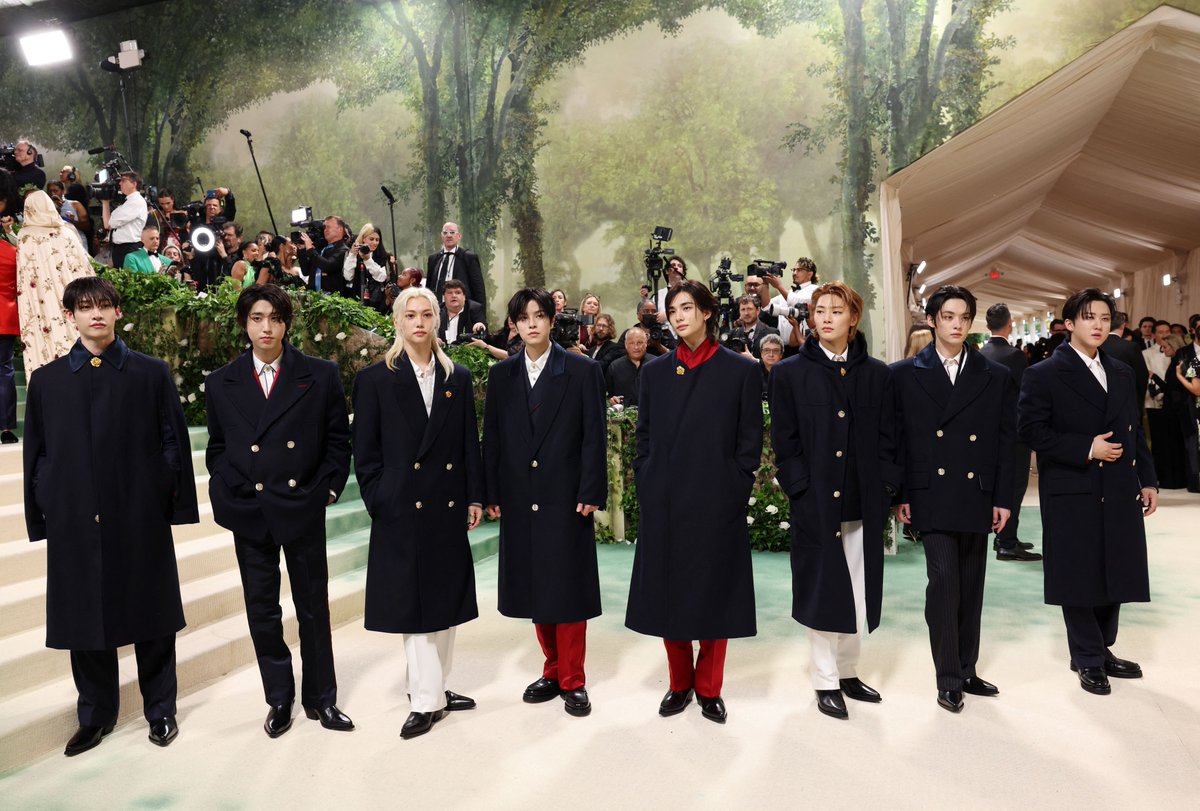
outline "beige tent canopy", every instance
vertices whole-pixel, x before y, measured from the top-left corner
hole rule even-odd
[[[1162,6],[1072,62],[1020,96],[882,183],[880,204],[888,360],[900,358],[920,283],[929,292],[946,283],[968,286],[980,300],[978,331],[987,305],[1007,302],[1017,322],[1059,315],[1062,302],[1072,291],[1091,286],[1123,292],[1118,304],[1134,321],[1147,314],[1179,322],[1200,309],[1200,16]],[[910,265],[926,261],[926,269],[908,285]]]

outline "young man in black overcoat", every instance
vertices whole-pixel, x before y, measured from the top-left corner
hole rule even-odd
[[[24,468],[25,515],[30,541],[47,539],[47,647],[69,650],[78,695],[79,728],[64,749],[68,757],[95,747],[114,728],[119,708],[118,646],[134,645],[150,741],[165,747],[177,736],[175,638],[184,621],[171,525],[199,522],[187,429],[177,391],[165,362],[130,350],[114,333],[120,314],[121,295],[107,279],[86,276],[69,283],[64,292],[64,308],[81,335],[68,354],[37,370],[30,378],[25,423]]]
[[[1020,398],[1020,436],[1037,454],[1045,572],[1045,603],[1062,606],[1072,670],[1077,672],[1082,689],[1097,695],[1111,692],[1108,677],[1137,678],[1143,674],[1138,664],[1113,656],[1121,603],[1149,601],[1148,568],[1144,518],[1155,511],[1158,500],[1157,473],[1142,430],[1133,371],[1128,365],[1105,354],[1100,348],[1107,336],[1115,306],[1111,297],[1093,288],[1071,295],[1062,312],[1070,337],[1044,362],[1026,371]]]
[[[976,310],[976,300],[967,288],[943,285],[928,299],[926,315],[936,338],[923,351],[892,366],[897,411],[903,431],[904,489],[898,509],[899,520],[920,532],[927,563],[926,617],[937,678],[938,704],[949,712],[961,712],[964,694],[995,696],[1000,691],[977,674],[988,533],[1003,531],[1013,508],[1013,447],[1016,417],[1016,387],[1008,371],[965,344]]]
[[[350,432],[344,395],[336,363],[302,354],[285,339],[294,314],[290,298],[280,287],[271,284],[246,287],[238,298],[237,319],[253,348],[206,378],[209,438],[206,461],[210,476],[210,497],[216,522],[233,532],[247,610],[247,617],[270,710],[264,726],[268,736],[277,737],[291,728],[295,690],[290,651],[283,635],[280,589],[279,553],[284,552],[298,622],[303,675],[300,699],[307,715],[329,730],[353,730],[353,722],[338,709],[329,612],[325,524],[325,508],[338,499],[349,474]]]
[[[546,290],[526,288],[517,292],[509,302],[508,313],[524,343],[524,350],[491,367],[487,388],[483,445],[488,511],[493,518],[501,518],[498,608],[504,616],[532,618],[545,658],[542,676],[527,687],[522,698],[532,704],[562,696],[567,713],[581,717],[591,712],[585,677],[586,621],[602,613],[592,512],[604,508],[607,497],[606,421],[604,407],[604,386],[599,363],[550,342],[555,303]]]

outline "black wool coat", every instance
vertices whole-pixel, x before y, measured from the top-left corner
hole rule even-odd
[[[674,351],[643,364],[634,464],[640,519],[625,625],[638,633],[676,640],[723,639],[756,636],[754,589],[747,515],[748,501],[761,459],[763,429],[762,382],[758,364],[722,346],[707,362],[687,371]]]
[[[898,462],[898,433],[888,366],[868,355],[865,340],[860,332],[848,350],[845,376],[823,352],[817,339],[807,341],[797,355],[776,365],[770,375],[771,432],[780,485],[790,498],[793,618],[807,627],[827,632],[854,633],[857,628],[853,590],[844,552],[841,524],[849,439],[853,439],[863,524],[864,570],[868,629],[873,630],[879,625],[883,582],[883,535],[891,499],[901,486],[901,469]]]
[[[506,616],[532,619],[535,623],[572,623],[600,616],[601,608],[593,517],[577,514],[576,504],[607,505],[606,425],[603,381],[598,363],[552,344],[538,382],[543,402],[534,414],[530,412],[524,351],[494,365],[490,370],[486,396],[483,447],[488,504],[501,507],[498,610]]]
[[[171,526],[199,522],[189,439],[179,397],[165,362],[130,350],[117,338],[93,365],[91,355],[78,341],[70,353],[35,371],[30,379],[23,440],[25,517],[30,540],[47,539],[47,647],[74,650],[103,650],[173,634],[185,626]]]
[[[216,523],[243,537],[260,540],[269,536],[282,545],[312,536],[314,526],[324,527],[325,510],[331,491],[339,497],[349,475],[350,432],[343,390],[336,363],[305,355],[285,341],[280,370],[266,399],[256,375],[251,350],[209,375],[205,384],[209,437],[206,462],[210,474],[209,491]]]
[[[914,530],[987,534],[991,531],[993,506],[1012,510],[1014,486],[1013,472],[1017,389],[1008,370],[968,347],[964,367],[953,386],[936,352],[935,342],[914,356],[891,365],[896,408],[902,435],[901,455],[904,469],[904,489],[899,501],[910,503]]]
[[[1107,381],[1107,394],[1070,344],[1063,342],[1045,362],[1030,367],[1025,374],[1020,399],[1020,436],[1037,454],[1043,537],[1045,603],[1068,606],[1093,606],[1149,600],[1147,551],[1140,491],[1144,487],[1157,486],[1157,475],[1143,432],[1131,367],[1099,351]],[[1116,462],[1104,463],[1088,459],[1094,437],[1113,431],[1108,441],[1123,445],[1123,454]]]
[[[392,371],[381,361],[363,370],[356,377],[354,389],[354,465],[363,500],[372,519],[365,601],[365,627],[369,630],[397,633],[430,633],[461,624],[477,617],[473,560],[467,535],[467,510],[470,503],[482,504],[485,496],[471,377],[467,370],[456,364],[449,378],[438,364],[432,406],[428,417],[415,373],[406,355],[400,355]]]

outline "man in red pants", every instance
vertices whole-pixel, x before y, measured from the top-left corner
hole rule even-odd
[[[523,701],[536,704],[562,695],[568,714],[585,717],[592,709],[585,685],[586,620],[601,615],[599,583],[592,512],[604,507],[607,495],[606,429],[603,379],[599,364],[583,355],[567,352],[551,341],[555,302],[543,289],[522,289],[509,301],[508,314],[524,343],[524,350],[493,366],[488,379],[483,444],[489,516],[502,519],[500,534],[498,608],[503,615],[532,619],[545,657],[542,677],[526,688]]]

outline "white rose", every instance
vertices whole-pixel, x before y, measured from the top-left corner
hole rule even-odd
[[[183,381],[182,375],[177,374],[174,378],[174,382],[177,387],[182,385]]]
[[[351,425],[352,424],[354,420],[354,415],[355,414],[351,413],[348,416],[348,421]]]
[[[322,333],[318,333],[313,336],[314,343],[315,342],[321,342],[323,337]]]
[[[135,325],[131,322],[124,325],[123,330],[127,332],[132,331]]]
[[[336,339],[340,341],[345,339],[347,336],[345,332],[338,332],[335,336]]]
[[[766,507],[766,511],[768,514],[775,515],[780,511],[776,505],[771,504]]]
[[[752,525],[754,523],[754,519],[753,517],[748,515],[746,518],[747,522],[748,525]]]
[[[365,358],[368,354],[368,347],[364,347],[360,350],[359,354]]]
[[[752,506],[756,504],[756,498],[752,496],[749,499],[748,503],[751,507]]]
[[[187,397],[187,402],[192,403],[196,402],[197,398],[195,393],[190,393]]]
[[[182,339],[178,342],[178,346],[182,347],[186,347],[188,344],[188,340],[189,339],[186,338]]]
[[[205,384],[202,382],[199,386],[198,390],[201,392],[205,392]]]
[[[198,299],[203,299],[207,298],[208,293],[204,292],[200,292],[196,295]]]
[[[783,521],[779,523],[779,528],[782,530],[790,530],[790,523],[787,521]]]

